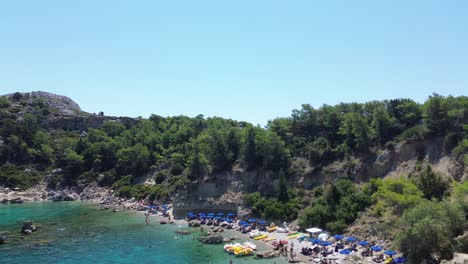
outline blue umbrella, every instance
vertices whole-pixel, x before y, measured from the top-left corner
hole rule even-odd
[[[227,215],[228,217],[232,217],[236,215],[232,213],[228,213]]]
[[[200,213],[197,215],[201,216],[206,214],[205,213]]]
[[[239,224],[239,225],[243,225],[248,223],[244,221],[240,221]]]
[[[343,250],[342,251],[341,249],[340,254],[348,255],[351,254],[352,251],[347,249]]]
[[[346,241],[351,242],[353,242],[357,241],[357,238],[352,237],[348,237],[346,240]]]
[[[256,219],[253,218],[248,220],[249,223],[253,223],[256,222]]]
[[[370,248],[374,251],[381,251],[382,249],[383,248],[377,245],[375,245]]]
[[[394,251],[390,250],[386,250],[385,252],[384,250],[384,254],[386,254],[390,256],[392,256],[398,254]]]
[[[212,219],[216,220],[220,220],[221,218],[217,216]]]
[[[195,214],[192,212],[187,213],[193,215]]]
[[[394,263],[405,263],[407,260],[405,258],[399,257],[400,258],[395,258],[394,261]]]
[[[210,215],[214,216],[215,214],[211,212],[207,214]]]
[[[224,213],[220,212],[220,213],[215,214],[218,216],[224,216]]]
[[[249,227],[251,225],[247,223],[246,223],[242,225],[245,227]]]
[[[361,246],[366,246],[370,243],[369,242],[364,240],[365,241],[361,241],[357,244]]]
[[[344,238],[344,236],[342,235],[335,235],[334,238],[338,240],[340,240]]]
[[[258,222],[259,224],[263,224],[263,225],[267,223],[265,220],[259,220]]]
[[[320,242],[320,245],[325,246],[329,246],[333,244],[332,242],[327,241],[324,241]]]
[[[232,223],[234,221],[230,219],[227,220],[228,223]]]
[[[322,242],[323,241],[317,238],[314,238],[310,240],[312,243],[317,244]]]
[[[208,217],[206,218],[212,219],[214,217],[212,215],[208,215]]]

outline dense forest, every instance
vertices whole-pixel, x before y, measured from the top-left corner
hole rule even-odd
[[[267,170],[278,179],[278,195],[271,197],[258,192],[247,195],[245,200],[256,214],[269,218],[291,220],[299,217],[301,226],[317,225],[338,232],[343,230],[357,218],[359,213],[370,207],[376,215],[397,214],[408,227],[398,241],[400,248],[414,254],[414,258],[427,257],[420,249],[414,249],[412,228],[425,226],[417,218],[423,216],[436,228],[450,228],[445,237],[437,238],[446,244],[428,251],[445,256],[453,250],[452,238],[463,233],[467,210],[465,198],[468,193],[467,183],[459,184],[446,181],[428,167],[421,167],[415,175],[400,179],[374,179],[362,185],[354,183],[353,174],[310,190],[297,189],[289,179],[298,172],[290,165],[297,158],[306,159],[312,168],[320,168],[334,161],[394,147],[399,141],[443,138],[445,147],[460,164],[468,165],[468,96],[455,97],[432,94],[422,105],[410,99],[399,99],[361,103],[343,103],[333,106],[326,105],[316,108],[306,104],[289,117],[273,119],[264,128],[247,123],[215,117],[205,118],[201,115],[192,118],[184,116],[166,117],[154,115],[135,123],[106,122],[101,128],[82,131],[50,130],[45,121],[55,110],[40,99],[31,100],[27,94],[17,93],[9,97],[0,97],[0,185],[25,188],[45,180],[49,188],[62,188],[66,186],[84,186],[92,183],[113,188],[119,196],[155,199],[167,198],[174,192],[193,182],[208,179],[217,173],[237,168],[244,171]],[[136,184],[137,179],[154,171],[156,184],[152,186]],[[454,221],[445,224],[446,216],[452,214]],[[428,208],[438,208],[437,214],[428,214]]]

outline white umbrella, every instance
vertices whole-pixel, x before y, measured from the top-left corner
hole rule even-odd
[[[313,233],[318,233],[322,232],[322,229],[314,227],[312,228],[306,229],[306,232]]]

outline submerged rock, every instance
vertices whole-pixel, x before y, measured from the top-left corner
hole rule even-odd
[[[202,238],[201,241],[202,243],[209,244],[219,244],[223,242],[223,237],[221,235],[217,234],[213,234],[206,238]]]

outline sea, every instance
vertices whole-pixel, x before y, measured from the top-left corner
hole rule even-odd
[[[144,215],[129,211],[115,213],[108,210],[100,210],[97,205],[83,202],[30,202],[21,204],[0,204],[0,235],[8,237],[4,244],[0,246],[0,263],[4,264],[15,263],[23,264],[34,263],[62,263],[66,264],[77,263],[161,263],[165,264],[178,263],[204,264],[208,263],[233,264],[255,263],[262,264],[271,263],[282,264],[288,261],[280,258],[270,259],[258,259],[253,256],[245,257],[235,257],[224,252],[223,245],[205,245],[197,240],[201,235],[198,228],[188,228],[185,224],[177,225],[162,225],[153,217],[151,224],[145,224]],[[22,223],[27,220],[31,220],[41,228],[29,236],[20,235]],[[176,230],[186,230],[192,233],[186,235],[176,234]],[[260,250],[264,249],[260,243]]]

